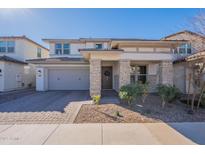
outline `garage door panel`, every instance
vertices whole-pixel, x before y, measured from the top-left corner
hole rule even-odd
[[[89,88],[89,69],[87,68],[71,68],[67,69],[51,69],[49,70],[48,81],[48,86],[49,90],[88,90]]]

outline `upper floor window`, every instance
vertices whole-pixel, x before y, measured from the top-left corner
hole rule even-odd
[[[103,48],[103,44],[95,44],[95,48],[98,49],[102,49]]]
[[[174,53],[177,54],[191,54],[191,44],[189,43],[185,43],[187,44],[183,44],[174,50]]]
[[[56,45],[55,43],[55,54],[62,54],[62,44],[61,43],[57,43]]]
[[[37,57],[40,58],[41,58],[41,48],[37,48]]]
[[[13,53],[15,49],[15,45],[14,41],[8,41],[7,44],[7,52],[12,53]]]
[[[70,44],[66,43],[68,44],[63,44],[63,54],[70,54]]]
[[[3,53],[5,52],[12,53],[15,51],[15,42],[13,41],[0,41],[0,52],[4,52]]]
[[[7,46],[5,41],[0,41],[0,52],[6,52],[6,50]]]
[[[70,44],[66,43],[62,44],[63,43],[56,43],[55,46],[55,54],[61,55],[62,54],[70,54]]]

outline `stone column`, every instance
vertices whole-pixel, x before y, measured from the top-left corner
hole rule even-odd
[[[99,59],[91,59],[90,62],[90,95],[91,97],[95,95],[101,95],[101,60]]]
[[[119,88],[125,85],[130,84],[130,70],[131,72],[130,61],[128,60],[120,60],[119,63]]]
[[[166,84],[173,85],[173,65],[172,61],[162,61],[160,64],[159,71],[160,69],[159,73],[160,77],[160,83],[162,84]]]
[[[157,75],[148,75],[147,78],[147,80],[149,84],[149,92],[156,92],[157,82]]]

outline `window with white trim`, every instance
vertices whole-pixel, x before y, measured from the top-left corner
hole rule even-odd
[[[55,46],[55,54],[59,54],[58,55],[62,54],[62,44],[60,43],[56,43]]]
[[[181,54],[179,55],[191,54],[192,52],[191,48],[191,44],[190,43],[186,43],[184,44],[183,44],[174,50],[174,54]]]
[[[56,43],[55,46],[55,54],[59,55],[66,54],[70,54],[70,44],[68,43]]]
[[[13,41],[8,41],[7,44],[7,52],[9,53],[13,53],[15,50],[15,42]]]
[[[6,52],[7,48],[6,50],[7,46],[7,43],[4,41],[0,41],[0,52],[2,53]]]
[[[64,44],[63,45],[63,54],[70,54],[70,44],[66,43]]]
[[[16,52],[15,51],[15,42],[13,41],[0,41],[0,53],[7,53],[5,52],[10,53]]]
[[[40,58],[41,58],[41,48],[37,48],[37,57]]]

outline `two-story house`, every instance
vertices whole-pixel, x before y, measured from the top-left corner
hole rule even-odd
[[[183,44],[177,48],[176,49],[174,53],[174,85],[178,88],[184,93],[188,93],[189,90],[192,94],[193,89],[192,84],[189,86],[189,74],[193,72],[194,71],[190,68],[189,68],[187,64],[188,64],[185,60],[186,57],[200,52],[205,50],[205,36],[202,35],[197,33],[186,30],[184,31],[178,32],[174,34],[172,34],[163,38],[162,40],[185,40],[188,42]]]
[[[101,91],[104,90],[110,89],[118,91],[121,86],[138,81],[145,82],[149,82],[150,86],[150,92],[154,92],[157,85],[161,83],[166,84],[173,84],[173,61],[174,57],[173,52],[181,45],[187,41],[181,40],[156,40],[134,39],[97,38],[82,38],[78,39],[42,39],[50,45],[50,58],[34,59],[28,61],[36,66],[37,70],[36,79],[36,91],[59,90],[89,90],[91,96],[96,95],[101,95]]]
[[[36,58],[44,58],[48,57],[48,49],[37,43],[33,41],[25,36],[1,36],[0,39],[0,92],[4,91],[8,91],[20,89],[35,86],[35,70],[33,65],[26,62],[27,59]]]

